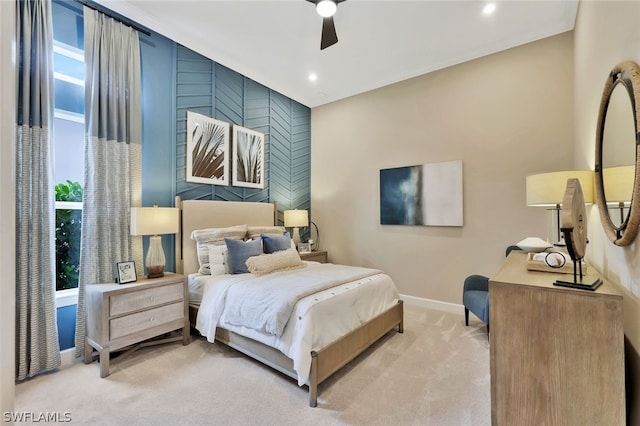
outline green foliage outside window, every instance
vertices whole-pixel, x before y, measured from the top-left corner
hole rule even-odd
[[[56,290],[61,290],[73,288],[78,288],[81,224],[82,210],[68,209],[56,209]],[[64,183],[55,185],[55,193],[56,201],[75,202],[82,202],[83,188],[78,182],[73,182],[68,180]]]

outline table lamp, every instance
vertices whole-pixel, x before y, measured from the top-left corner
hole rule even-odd
[[[131,235],[138,236],[151,235],[149,247],[145,262],[148,275],[147,278],[156,278],[164,276],[165,257],[160,234],[175,234],[179,228],[179,209],[167,207],[158,207],[157,205],[153,207],[131,207],[131,219],[130,223]]]
[[[299,228],[308,226],[309,223],[307,210],[294,210],[284,210],[284,226],[293,228],[293,236],[292,238],[297,248],[300,243],[300,239]]]

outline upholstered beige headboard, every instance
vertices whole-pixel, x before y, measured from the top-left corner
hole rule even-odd
[[[195,241],[190,238],[192,231],[197,229],[218,228],[244,224],[251,225],[272,225],[276,224],[277,210],[276,205],[271,203],[198,200],[183,200],[176,196],[176,206],[181,210],[180,221],[180,230],[176,237],[176,272],[187,275],[187,274],[197,272],[199,267],[197,257]]]

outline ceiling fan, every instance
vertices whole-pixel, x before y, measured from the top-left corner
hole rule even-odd
[[[319,15],[323,17],[322,33],[321,40],[321,45],[320,49],[322,50],[335,44],[339,41],[337,35],[335,28],[333,17],[337,8],[337,4],[347,0],[306,0],[316,5],[316,10]]]

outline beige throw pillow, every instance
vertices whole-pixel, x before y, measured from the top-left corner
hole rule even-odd
[[[256,276],[260,276],[279,271],[301,268],[305,267],[306,265],[300,258],[299,253],[295,250],[290,249],[248,258],[246,264],[249,271]]]

